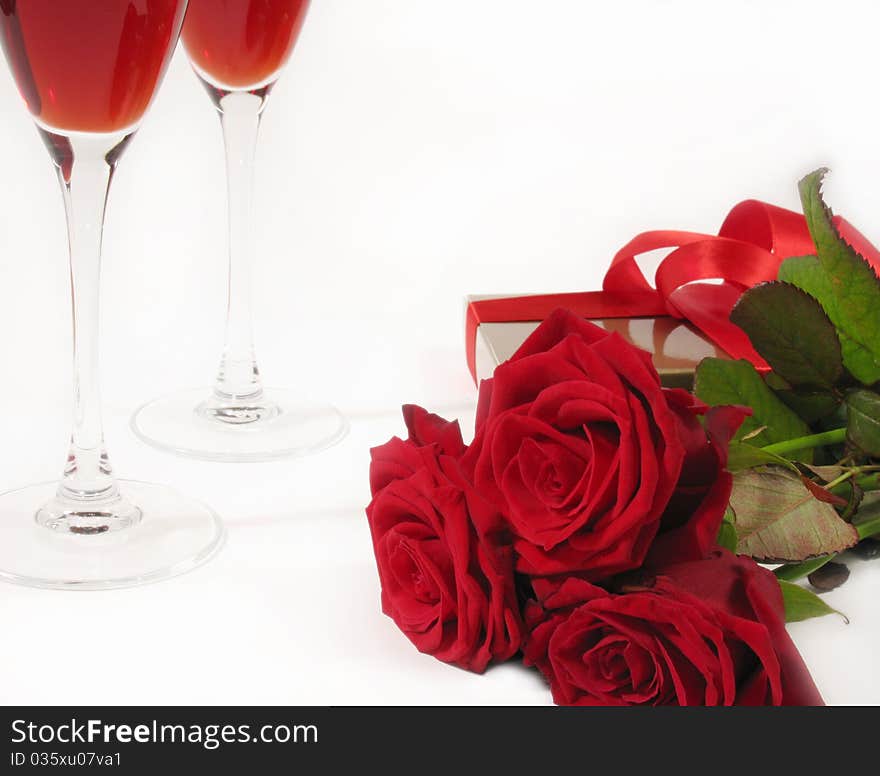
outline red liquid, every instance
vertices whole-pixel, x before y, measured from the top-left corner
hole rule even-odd
[[[265,84],[287,62],[302,27],[310,0],[190,0],[182,37],[187,52],[195,67],[216,86],[229,89],[249,89]]]
[[[174,50],[186,6],[186,0],[0,0],[0,40],[21,94],[34,117],[43,125],[62,131],[113,132],[137,125],[148,107]]]

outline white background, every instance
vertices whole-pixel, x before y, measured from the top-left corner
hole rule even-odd
[[[537,675],[509,665],[478,678],[419,655],[381,613],[366,520],[368,448],[401,431],[398,405],[413,401],[469,422],[475,393],[464,364],[461,299],[465,294],[596,289],[613,252],[637,232],[655,227],[715,231],[732,204],[751,196],[796,208],[796,179],[820,164],[832,166],[829,200],[876,241],[880,241],[880,67],[876,45],[880,15],[873,2],[622,0],[615,3],[557,0],[315,0],[297,50],[267,109],[260,147],[254,242],[257,349],[268,384],[293,385],[338,404],[352,419],[352,433],[340,447],[305,461],[235,466],[184,461],[142,447],[126,428],[129,411],[154,395],[210,382],[219,356],[224,310],[225,196],[220,128],[207,99],[179,50],[146,123],[124,158],[112,192],[105,241],[103,374],[108,442],[118,473],[169,483],[212,504],[228,521],[229,543],[216,561],[188,576],[141,589],[81,595],[0,586],[0,703],[135,704],[547,703],[550,696]],[[50,162],[8,75],[0,75],[0,321],[1,489],[56,477],[66,448],[70,384],[66,245],[60,196]],[[835,618],[796,625],[793,633],[829,703],[879,703],[880,565],[859,564],[849,584],[828,598],[851,616],[851,626]]]

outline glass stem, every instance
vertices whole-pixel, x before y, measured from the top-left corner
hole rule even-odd
[[[104,444],[99,381],[99,302],[102,236],[106,199],[119,151],[123,147],[126,136],[85,136],[73,139],[46,134],[46,140],[55,161],[64,199],[68,227],[73,324],[73,423],[69,453],[58,495],[62,499],[93,502],[118,499],[118,492]]]
[[[250,232],[255,151],[262,111],[265,103],[265,96],[248,92],[230,92],[217,101],[225,142],[228,191],[229,251],[228,302],[224,351],[214,389],[215,397],[222,402],[234,403],[243,399],[251,403],[262,397],[262,386],[254,349],[251,299]]]

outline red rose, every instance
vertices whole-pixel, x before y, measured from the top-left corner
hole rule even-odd
[[[419,452],[419,448],[435,445],[440,453],[459,459],[465,450],[459,425],[457,421],[450,422],[415,405],[404,405],[402,409],[405,423],[409,435],[407,441],[394,437],[384,445],[371,450],[370,480],[371,494],[374,496],[392,481],[408,477],[423,466],[423,460]]]
[[[686,452],[681,471],[673,494],[662,515],[659,531],[649,549],[645,563],[650,566],[702,559],[713,549],[731,494],[733,483],[732,475],[726,469],[730,442],[751,409],[734,406],[724,406],[708,408],[692,395],[684,391],[666,391],[667,398],[679,418],[679,430]]]
[[[824,704],[801,658],[785,629],[782,596],[776,577],[747,558],[739,558],[720,548],[709,559],[672,565],[658,571],[654,579],[615,595],[573,576],[555,585],[542,580],[537,586],[541,604],[531,603],[526,617],[531,630],[525,652],[526,665],[536,665],[549,681],[555,702],[564,705],[820,705]]]
[[[451,425],[417,407],[404,411],[411,434],[407,442],[396,440],[373,451],[372,484],[376,494],[367,511],[382,590],[382,608],[419,650],[442,660],[481,673],[491,661],[506,661],[520,649],[523,631],[514,587],[512,551],[504,536],[505,526],[496,510],[483,499],[462,475],[458,459],[452,453],[461,453]]]
[[[595,581],[642,565],[661,526],[678,534],[660,553],[687,551],[687,558],[704,556],[714,541],[724,513],[729,482],[723,475],[724,456],[733,417],[742,417],[740,409],[716,416],[709,438],[696,418],[703,410],[686,392],[663,390],[649,354],[567,311],[559,310],[546,319],[510,360],[497,368],[494,377],[481,385],[476,438],[462,460],[476,487],[504,514],[516,539],[517,570],[536,577],[577,571]]]

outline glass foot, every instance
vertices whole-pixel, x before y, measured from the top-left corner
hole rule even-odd
[[[137,410],[131,421],[133,432],[144,442],[160,450],[198,459],[226,462],[253,462],[305,456],[319,452],[339,442],[348,432],[348,423],[342,414],[331,406],[306,403],[293,392],[266,388],[257,400],[228,402],[214,399],[210,388],[185,391],[154,400]]]
[[[0,495],[0,580],[33,587],[74,590],[112,589],[147,584],[184,573],[208,561],[221,547],[225,535],[221,520],[211,509],[164,486],[121,479],[118,483],[120,491],[119,508],[102,504],[101,510],[90,509],[86,503],[73,510],[67,500],[57,500],[57,482],[34,485]]]
[[[92,535],[128,529],[139,523],[143,515],[141,508],[122,495],[118,490],[118,486],[114,486],[112,496],[93,502],[68,497],[59,493],[36,512],[36,519],[39,524],[53,531],[84,535]]]

